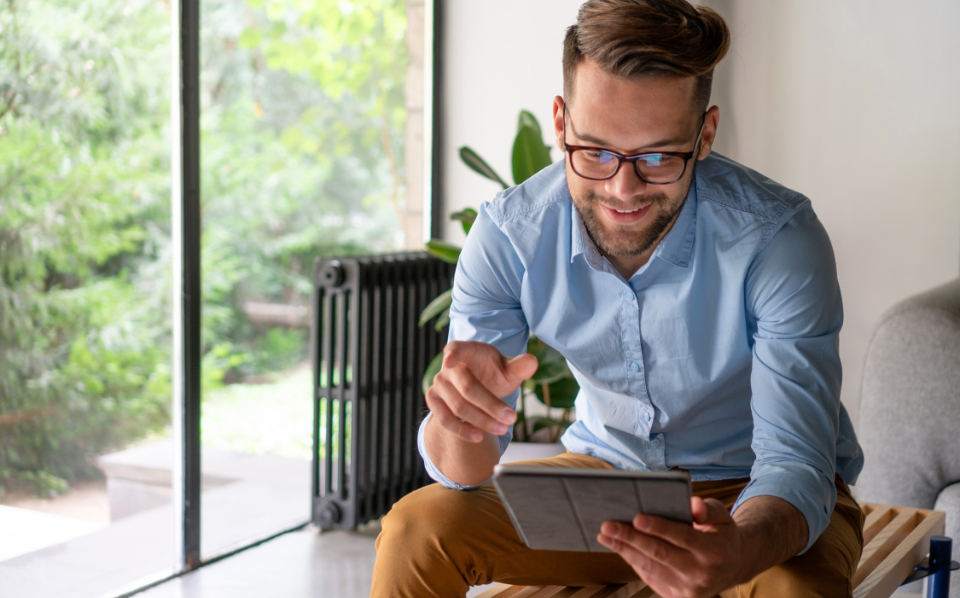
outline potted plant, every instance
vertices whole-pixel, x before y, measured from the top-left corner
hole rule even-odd
[[[554,442],[570,423],[570,416],[579,387],[562,354],[531,334],[526,350],[538,358],[539,366],[534,375],[523,383],[517,406],[518,423],[514,427],[514,441],[538,440]],[[520,111],[517,131],[512,150],[512,173],[515,184],[520,184],[551,163],[550,154],[551,148],[543,143],[541,127],[535,117],[529,111]],[[439,332],[450,323],[451,291],[446,291],[433,300],[422,312],[419,323],[421,327],[436,317],[435,328]],[[460,158],[470,169],[508,189],[509,185],[473,150],[465,146],[459,149]],[[457,263],[461,248],[437,239],[431,239],[425,246],[430,253],[449,263]],[[460,222],[465,234],[469,234],[477,215],[476,209],[468,208],[451,215],[451,220]],[[547,416],[526,417],[526,400],[531,394],[547,407]],[[442,354],[438,354],[431,362],[424,373],[423,386],[425,392],[441,368]],[[554,409],[559,409],[561,414],[559,418],[551,417]]]

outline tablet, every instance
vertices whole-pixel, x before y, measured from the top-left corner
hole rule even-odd
[[[691,482],[688,472],[670,471],[660,472],[512,466],[497,465],[494,470],[493,483],[521,539],[532,549],[592,552],[611,552],[596,540],[603,522],[609,520],[629,522],[638,514],[644,513],[690,524],[693,520],[690,508]]]

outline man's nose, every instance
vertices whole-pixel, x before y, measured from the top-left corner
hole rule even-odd
[[[633,164],[624,162],[614,176],[605,181],[605,192],[609,195],[625,202],[643,193],[646,189],[647,183],[640,179]]]

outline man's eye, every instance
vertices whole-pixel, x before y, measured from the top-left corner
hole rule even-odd
[[[614,155],[608,152],[604,151],[588,151],[587,154],[590,159],[603,163],[607,163],[615,160]]]
[[[642,157],[642,159],[647,167],[658,167],[662,165],[663,156],[659,154],[653,154]]]

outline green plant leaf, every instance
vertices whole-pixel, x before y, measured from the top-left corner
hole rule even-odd
[[[438,296],[425,307],[420,316],[418,326],[422,327],[431,319],[450,307],[452,300],[451,296],[452,289],[446,291]]]
[[[461,159],[469,168],[482,176],[500,184],[504,190],[510,187],[478,154],[468,147],[464,145],[459,151]]]
[[[563,355],[556,350],[541,341],[532,335],[528,343],[527,352],[535,356],[538,361],[538,368],[530,380],[536,384],[545,383],[549,383],[564,377],[571,375],[567,366],[566,360]]]
[[[529,126],[520,126],[513,146],[512,161],[513,176],[516,184],[522,183],[551,163],[548,149],[544,144],[537,128]]]
[[[438,333],[446,326],[450,323],[450,316],[449,309],[445,309],[439,316],[435,324],[435,329]]]
[[[550,407],[564,409],[573,408],[579,390],[579,386],[575,378],[571,377],[562,378],[548,384],[550,395]],[[538,399],[546,406],[543,384],[538,384],[534,389]]]
[[[426,243],[426,248],[429,253],[447,263],[456,264],[460,254],[461,248],[437,239],[432,239]]]
[[[426,369],[422,381],[422,387],[425,395],[427,391],[432,384],[435,377],[442,367],[443,352],[441,352],[435,356]]]
[[[534,433],[541,429],[563,425],[564,422],[541,416],[537,416],[528,419],[532,422],[531,428],[531,432]]]
[[[477,211],[471,208],[465,208],[464,210],[451,214],[450,219],[456,221],[460,221],[462,225],[465,234],[469,234],[471,228],[477,217]]]
[[[525,110],[521,110],[518,120],[518,132],[521,128],[528,127],[535,129],[537,136],[542,138],[542,131],[538,121],[532,113]]]

